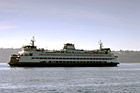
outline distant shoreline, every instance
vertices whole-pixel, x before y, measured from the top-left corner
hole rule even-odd
[[[140,51],[134,51],[130,50],[132,51],[126,50],[122,50],[118,51],[112,51],[114,54],[118,56],[120,64],[121,63],[140,63]],[[11,53],[12,54],[17,54],[20,50],[21,52],[21,48],[14,48],[16,49],[12,48],[1,48],[0,51],[0,63],[5,63],[9,62],[10,58]]]

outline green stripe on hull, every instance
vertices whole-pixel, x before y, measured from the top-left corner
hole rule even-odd
[[[71,64],[65,63],[48,63],[46,64],[42,63],[44,64],[40,63],[31,63],[27,62],[29,63],[25,62],[27,63],[23,62],[25,63],[9,63],[10,66],[14,66],[25,67],[102,67],[113,66],[117,66],[118,63],[88,63],[90,64],[82,63],[69,63]]]

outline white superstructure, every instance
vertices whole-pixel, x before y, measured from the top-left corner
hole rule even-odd
[[[21,51],[16,55],[12,55],[10,60],[9,65],[14,66],[115,66],[119,63],[117,59],[117,56],[113,56],[115,55],[111,52],[110,48],[103,48],[103,45],[101,41],[99,42],[100,46],[101,47],[97,50],[81,50],[75,49],[74,44],[69,43],[65,44],[64,43],[64,48],[62,50],[56,51],[40,49],[36,49],[38,48],[34,45],[35,39],[34,41],[34,37],[31,41],[31,45],[23,46]]]

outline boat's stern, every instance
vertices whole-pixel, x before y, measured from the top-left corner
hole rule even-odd
[[[18,55],[14,54],[12,55],[11,55],[10,60],[11,61],[7,63],[11,66],[18,64],[19,62],[20,57]]]

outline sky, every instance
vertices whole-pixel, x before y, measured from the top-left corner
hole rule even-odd
[[[104,47],[108,47],[114,50],[140,50],[140,0],[0,0],[0,48],[20,48],[24,45],[29,45],[32,38],[34,36],[36,40],[35,44],[38,48],[53,49],[63,49],[63,44],[68,43],[73,43],[77,49],[86,49],[90,50],[94,49],[98,49],[99,47],[98,41],[102,40]]]

